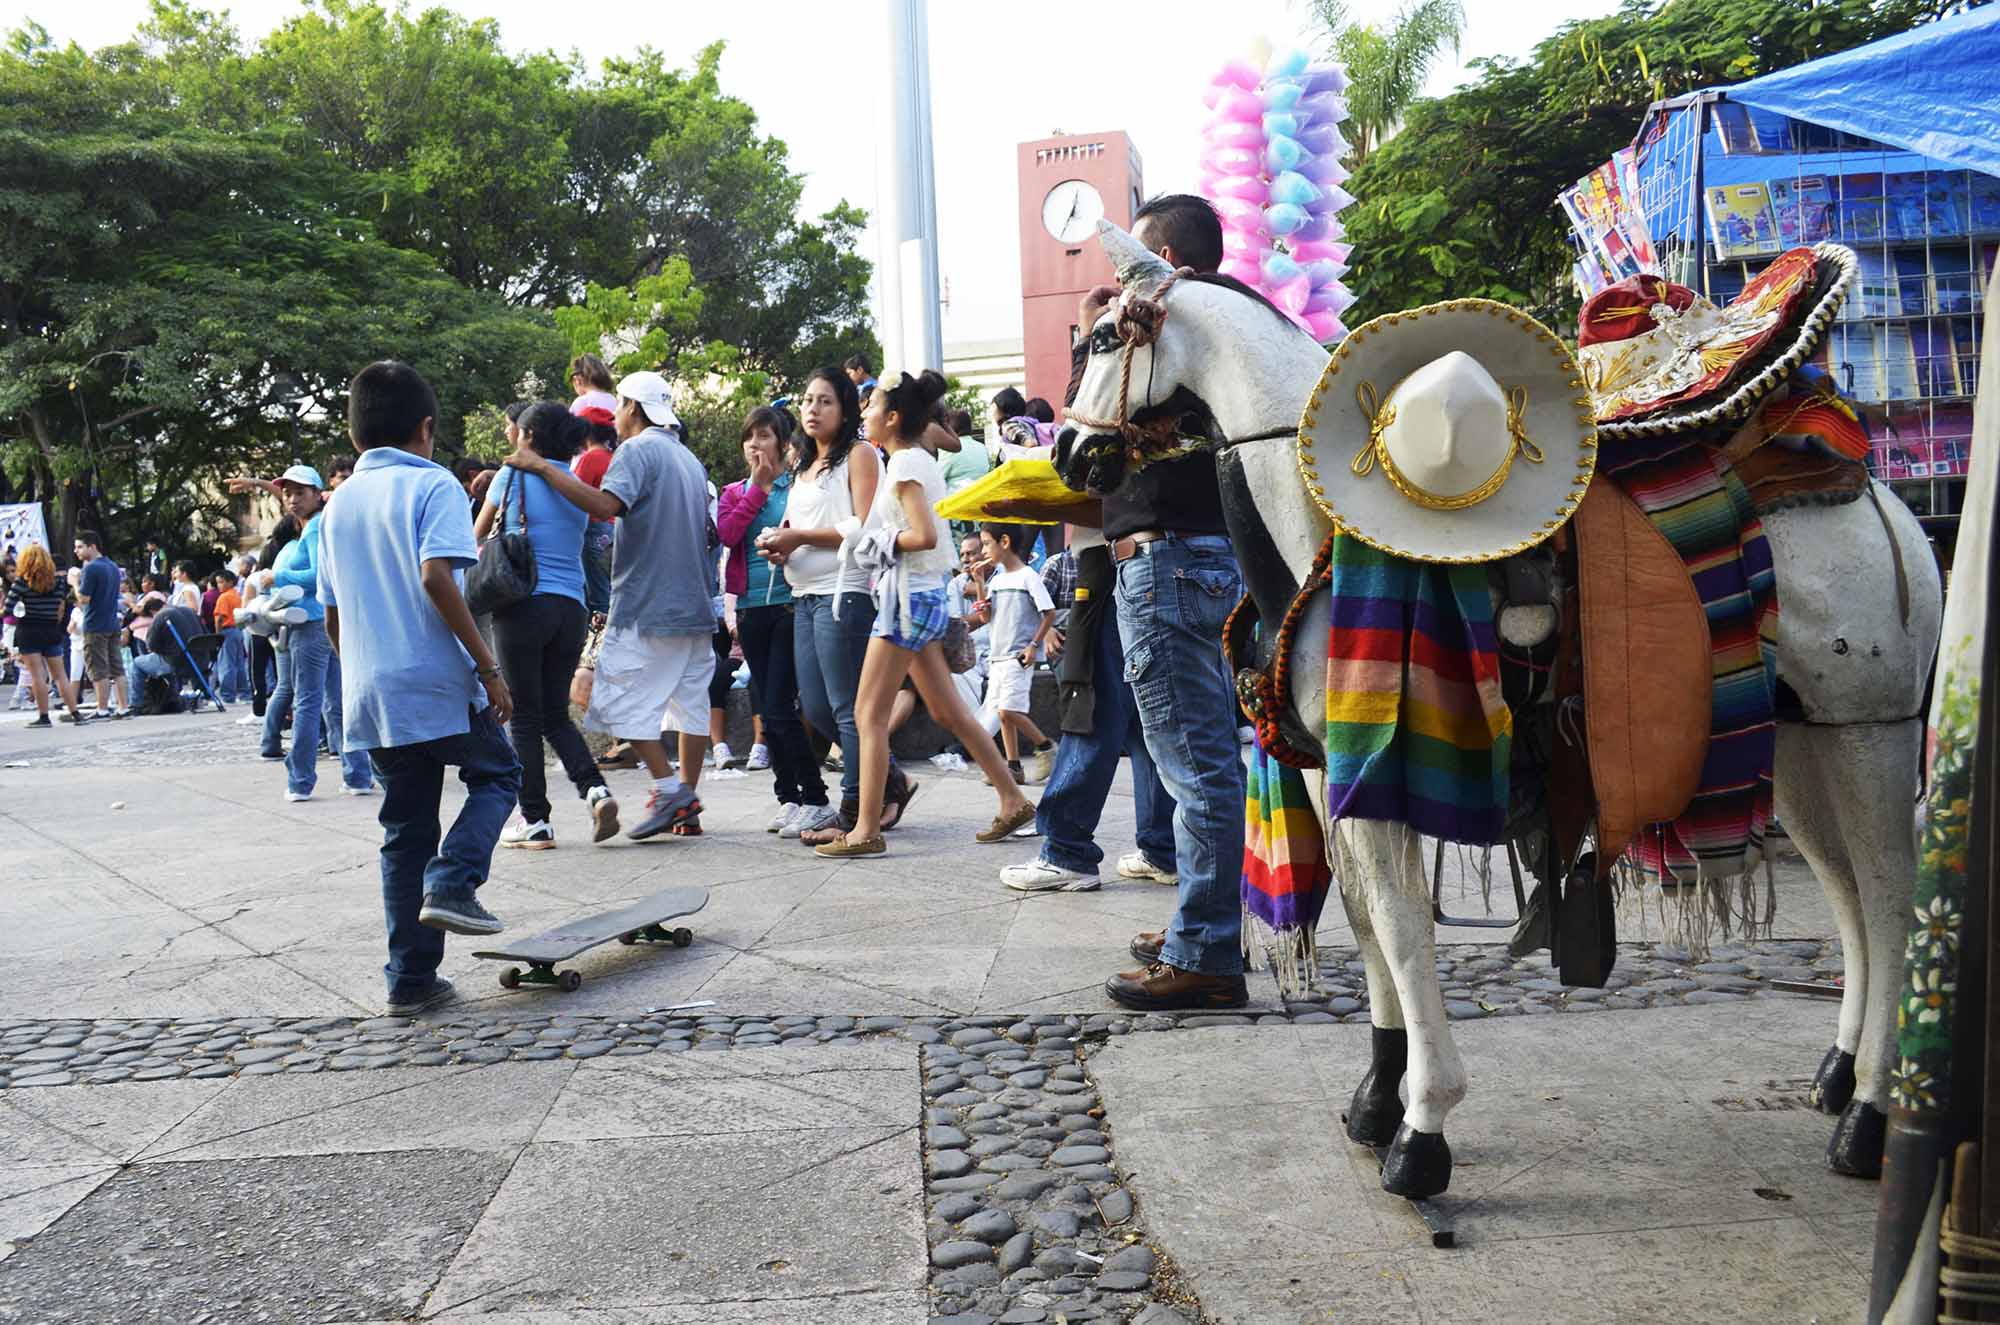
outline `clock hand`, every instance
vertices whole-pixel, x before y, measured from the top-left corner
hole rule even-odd
[[[1064,223],[1063,228],[1066,234],[1070,224],[1075,220],[1080,202],[1080,193],[1072,193],[1072,204],[1069,214]]]

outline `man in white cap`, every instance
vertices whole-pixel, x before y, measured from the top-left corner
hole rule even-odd
[[[707,572],[715,557],[708,545],[707,478],[701,462],[683,445],[668,382],[655,371],[629,373],[617,385],[616,429],[621,440],[600,487],[594,488],[546,461],[525,442],[507,459],[508,466],[541,476],[566,499],[599,520],[616,519],[609,614],[585,725],[629,743],[655,780],[644,818],[626,834],[643,840],[694,823],[702,809],[696,791],[708,725],[708,686],[716,661],[710,644],[714,623]],[[680,778],[672,774],[660,733],[669,726],[680,732]]]

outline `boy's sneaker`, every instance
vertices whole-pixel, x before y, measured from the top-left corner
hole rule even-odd
[[[31,728],[51,728],[53,724],[48,714],[42,713],[24,725]]]
[[[1056,746],[1053,742],[1048,742],[1040,749],[1032,752],[1027,762],[1028,772],[1025,781],[1027,785],[1041,785],[1046,783],[1052,774]]]
[[[483,907],[470,889],[460,894],[427,894],[418,917],[421,923],[447,932],[470,935],[490,935],[504,931],[504,922]]]
[[[1000,875],[1002,883],[1012,890],[1024,892],[1059,891],[1095,891],[1102,885],[1097,874],[1063,869],[1041,858],[1029,862],[1004,868]]]
[[[788,802],[783,804],[767,825],[766,832],[782,835],[785,828],[801,813],[802,807],[797,803]]]
[[[367,797],[377,795],[380,789],[374,784],[356,786],[343,783],[341,787],[341,794],[350,797]]]
[[[285,794],[285,799],[289,802],[305,802],[311,799],[312,792],[301,792],[288,789]]]
[[[781,838],[798,838],[802,833],[815,831],[838,826],[839,813],[836,807],[828,804],[819,806],[802,806],[793,820],[777,832]]]
[[[389,1001],[386,1010],[388,1016],[409,1016],[455,998],[456,991],[451,981],[441,976],[435,978],[429,988],[420,994]]]
[[[668,832],[676,826],[698,816],[702,807],[699,798],[694,789],[684,785],[671,794],[662,793],[656,787],[648,798],[645,817],[625,835],[632,840],[643,840]]]
[[[618,806],[607,785],[600,784],[591,788],[585,800],[594,821],[593,843],[600,843],[614,836],[619,829]]]
[[[725,741],[713,745],[714,763],[719,770],[739,770],[744,768],[747,762],[745,758],[734,754],[730,746]]]
[[[1121,856],[1117,864],[1117,874],[1124,879],[1148,880],[1168,886],[1177,886],[1178,877],[1176,872],[1164,869],[1152,863],[1143,851],[1136,850]]]
[[[747,771],[755,772],[768,771],[770,767],[769,749],[765,743],[754,744],[744,766]]]
[[[517,817],[504,828],[500,837],[500,845],[509,848],[531,850],[555,849],[556,843],[552,827],[545,821],[530,823]]]
[[[281,748],[275,751],[267,750],[260,750],[260,758],[269,761],[276,761],[283,760],[286,756],[286,752]]]

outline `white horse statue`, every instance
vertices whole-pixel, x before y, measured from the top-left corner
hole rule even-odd
[[[1913,813],[1923,729],[1920,713],[1940,626],[1941,591],[1934,561],[1920,525],[1898,498],[1876,484],[1878,502],[1782,510],[1763,517],[1780,595],[1779,672],[1800,698],[1807,722],[1780,722],[1774,759],[1775,811],[1827,892],[1845,953],[1845,986],[1836,1035],[1815,1082],[1815,1101],[1840,1119],[1828,1149],[1833,1169],[1878,1177],[1915,861]],[[1064,431],[1061,454],[1124,441],[1101,427],[1196,403],[1212,415],[1223,479],[1246,487],[1255,513],[1231,512],[1232,537],[1266,621],[1273,621],[1303,581],[1331,525],[1302,482],[1295,430],[1330,355],[1260,301],[1222,284],[1175,274],[1127,233],[1106,223],[1100,233],[1127,297],[1162,298],[1169,313],[1148,344],[1120,345],[1115,305],[1092,332],[1091,355],[1070,414],[1101,425]],[[1348,819],[1325,827],[1335,879],[1365,963],[1375,1044],[1372,1064],[1356,1090],[1346,1128],[1355,1142],[1388,1147],[1382,1170],[1385,1189],[1413,1199],[1445,1191],[1452,1167],[1444,1124],[1468,1086],[1451,1034],[1435,965],[1433,916],[1419,837],[1400,823]],[[1320,594],[1296,634],[1290,701],[1307,732],[1324,732],[1329,599]],[[1256,549],[1274,550],[1283,570],[1257,566]]]

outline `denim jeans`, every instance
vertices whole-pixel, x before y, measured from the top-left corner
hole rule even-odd
[[[1136,818],[1136,843],[1152,863],[1171,872],[1178,866],[1173,819],[1176,805],[1162,784],[1143,739],[1135,740],[1141,726],[1131,687],[1124,682],[1125,658],[1116,620],[1104,620],[1096,632],[1094,728],[1088,733],[1065,733],[1057,748],[1053,766],[1037,810],[1037,827],[1044,839],[1040,858],[1061,869],[1090,873],[1097,870],[1105,855],[1093,836],[1129,740]]]
[[[560,595],[535,594],[493,613],[498,659],[515,703],[509,731],[522,769],[519,802],[523,818],[530,823],[547,823],[551,813],[542,744],[544,739],[555,752],[580,798],[604,781],[569,713],[569,688],[583,647],[587,622],[585,607],[575,599]]]
[[[750,672],[750,696],[754,712],[762,719],[764,736],[774,778],[774,794],[779,804],[827,805],[827,790],[799,718],[800,683],[795,646],[794,607],[789,604],[747,607],[738,604],[738,634]]]
[[[520,787],[520,763],[489,709],[471,711],[468,732],[411,745],[382,748],[368,752],[385,794],[377,817],[385,832],[380,857],[389,957],[385,968],[390,1002],[420,995],[430,988],[444,953],[445,932],[423,925],[418,918],[426,895],[455,899],[470,896],[485,882],[500,834],[515,805]],[[440,846],[440,803],[446,766],[456,766],[468,794],[460,813]]]
[[[1226,618],[1242,594],[1241,578],[1227,539],[1215,536],[1171,537],[1141,545],[1136,555],[1117,565],[1116,617],[1126,646],[1125,676],[1133,691],[1146,747],[1177,807],[1174,818],[1179,884],[1178,906],[1162,949],[1162,960],[1176,968],[1213,974],[1242,972],[1240,890],[1246,787],[1238,742],[1236,698],[1220,646]]]
[[[874,617],[873,597],[864,591],[843,594],[839,620],[833,617],[834,595],[804,595],[794,597],[793,636],[801,705],[807,718],[824,737],[837,738],[843,761],[841,789],[843,803],[858,804],[859,744],[854,714],[854,703]],[[892,758],[890,776],[893,783],[895,766]]]
[[[610,601],[610,577],[614,523],[593,521],[586,526],[582,557],[585,576],[585,607],[588,614],[608,614]]]
[[[218,696],[226,702],[240,701],[248,698],[250,689],[248,677],[248,660],[241,628],[232,626],[220,630],[222,644],[217,656],[213,680]]]
[[[310,794],[316,786],[316,759],[323,724],[330,750],[340,759],[344,784],[359,789],[375,784],[368,756],[361,752],[342,754],[339,665],[322,622],[312,621],[288,628],[288,645],[281,658],[278,686],[267,708],[262,743],[267,752],[281,748],[283,716],[288,707],[292,712],[292,740],[285,757],[288,773],[288,789],[297,793]]]
[[[145,679],[151,677],[171,677],[174,673],[174,664],[157,651],[134,655],[127,667],[127,690],[130,704],[135,708],[143,702]]]

